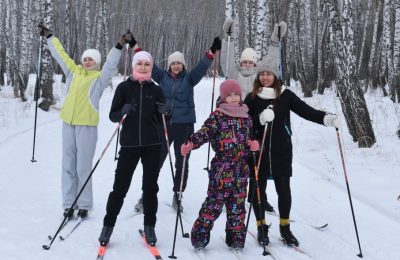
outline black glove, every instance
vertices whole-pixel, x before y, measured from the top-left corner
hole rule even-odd
[[[165,103],[157,102],[156,101],[157,107],[157,111],[161,114],[163,114],[167,116],[171,113],[170,112],[171,109],[169,105]]]
[[[129,43],[129,45],[132,49],[136,44],[137,42],[133,36],[132,32],[129,30],[127,30],[127,32],[124,36],[127,43]]]
[[[47,38],[50,34],[50,30],[44,25],[45,24],[41,22],[38,24],[38,28],[40,36],[43,36]]]
[[[127,42],[125,36],[126,35],[122,35],[119,39],[118,41],[119,45],[124,46],[125,46],[125,45]]]
[[[222,45],[221,43],[221,39],[219,37],[215,37],[211,47],[210,48],[211,52],[214,54],[216,53],[214,52],[221,50]]]
[[[128,115],[133,114],[131,113],[135,112],[135,108],[131,105],[133,104],[124,104],[123,108],[122,106],[121,114],[123,115],[127,114]]]

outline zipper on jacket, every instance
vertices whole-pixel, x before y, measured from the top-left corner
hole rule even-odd
[[[172,90],[172,96],[171,109],[171,113],[170,111],[171,115],[170,124],[174,123],[172,121],[173,115],[172,111],[173,113],[173,107],[175,96],[174,97],[174,92],[176,81],[176,79],[174,79],[174,82]]]
[[[140,100],[139,115],[139,146],[141,146],[141,125],[142,109],[142,91],[143,83],[140,83]]]

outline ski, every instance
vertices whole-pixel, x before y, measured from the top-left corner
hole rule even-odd
[[[60,231],[58,232],[60,232],[65,228],[72,218],[67,218],[66,220],[60,229]],[[48,239],[51,240],[54,238],[50,235],[48,235]]]
[[[100,245],[97,256],[96,260],[100,260],[104,259],[104,257],[106,250],[106,246],[104,245]]]
[[[315,225],[299,221],[290,219],[289,221],[292,222],[302,223],[307,225],[315,229],[320,231],[324,231],[325,229],[328,225],[328,223],[326,223],[322,225]],[[279,217],[279,214],[275,212],[268,212],[266,211],[267,214],[270,215],[274,216]]]
[[[68,238],[76,229],[82,222],[83,220],[85,220],[80,217],[79,216],[75,224],[71,229],[72,230],[67,231],[69,232],[64,235],[65,236],[61,235],[59,237],[61,241],[62,239],[62,241]]]
[[[291,245],[287,245],[281,237],[281,239],[282,243],[288,247],[289,248],[293,248],[294,250],[295,251],[299,253],[309,257],[309,258],[313,258],[310,254],[303,249],[298,246]]]
[[[230,251],[233,253],[237,260],[242,260],[243,258],[244,260],[243,255],[242,249],[238,249],[230,248]]]
[[[148,248],[150,252],[155,258],[156,259],[162,259],[162,258],[156,246],[154,245],[152,245],[148,244],[145,238],[145,235],[143,230],[141,229],[139,229],[139,233],[141,236],[144,242],[146,247]]]
[[[267,251],[267,256],[268,256],[274,260],[278,260],[271,250],[270,246],[266,246],[265,249],[266,253]],[[247,232],[251,235],[252,239],[253,237],[254,239],[258,245],[262,246],[258,241],[258,240],[255,234],[249,230]]]
[[[205,249],[203,248],[196,248],[198,249],[194,249],[194,250],[196,254],[200,260],[206,260],[205,251]]]

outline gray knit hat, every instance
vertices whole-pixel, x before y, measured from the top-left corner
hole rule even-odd
[[[279,64],[278,60],[274,59],[269,59],[267,56],[267,59],[263,60],[263,62],[258,64],[257,69],[257,74],[259,74],[266,71],[271,72],[278,78],[280,77],[280,73]]]

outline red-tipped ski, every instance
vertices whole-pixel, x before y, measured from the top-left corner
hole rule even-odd
[[[98,254],[96,260],[103,260],[104,258],[105,253],[106,251],[106,247],[105,245],[101,245],[98,250]]]
[[[148,244],[145,238],[145,235],[143,230],[139,229],[139,233],[141,236],[146,246],[149,250],[151,254],[156,258],[154,259],[162,259],[162,258],[158,250],[155,245],[152,245]]]

